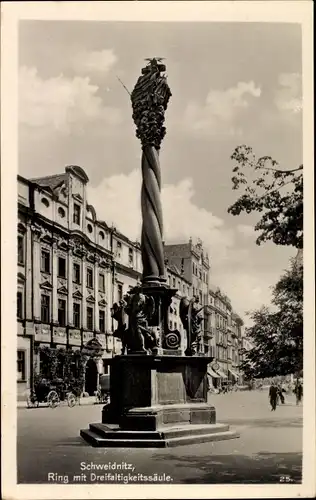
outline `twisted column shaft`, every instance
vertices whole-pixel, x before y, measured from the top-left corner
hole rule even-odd
[[[144,146],[142,156],[142,180],[141,198],[142,226],[141,247],[143,267],[143,281],[158,281],[164,277],[164,263],[163,240],[163,221],[161,201],[161,177],[158,150],[153,146]]]

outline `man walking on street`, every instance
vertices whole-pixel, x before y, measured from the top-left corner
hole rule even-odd
[[[276,411],[278,393],[278,389],[275,383],[272,381],[269,391],[269,398],[271,407],[271,411]]]
[[[303,392],[303,388],[302,385],[298,379],[294,390],[296,397],[296,405],[299,405],[302,399]]]
[[[277,387],[278,387],[278,395],[280,399],[282,405],[283,404],[285,403],[284,393],[283,395],[284,390],[282,384],[283,383],[279,383]]]

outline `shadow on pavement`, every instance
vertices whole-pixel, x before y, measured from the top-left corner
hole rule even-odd
[[[248,419],[244,417],[242,418],[219,418],[218,421],[222,423],[225,423],[233,425],[240,425],[244,426],[245,425],[249,427],[278,428],[289,427],[302,428],[303,421],[302,417],[292,418],[281,418],[283,419],[277,418],[274,419],[270,418],[264,418],[266,419],[261,418],[255,419],[252,417]]]
[[[57,443],[53,446],[59,447],[63,447],[72,446],[70,447],[76,446],[87,447],[87,443],[79,436],[78,437],[72,436],[74,437],[65,438],[59,442],[55,442]]]
[[[205,458],[194,456],[168,456],[168,460],[173,461],[173,467],[183,467],[196,469],[195,475],[186,478],[180,483],[190,484],[194,483],[201,484],[220,484],[227,483],[231,484],[250,483],[270,484],[273,483],[283,483],[287,482],[287,484],[300,483],[302,479],[302,453],[279,453],[259,452],[251,457],[244,455],[219,455],[213,456],[206,462]],[[162,460],[165,456],[157,455],[152,460]]]

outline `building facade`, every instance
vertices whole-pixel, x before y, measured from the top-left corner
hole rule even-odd
[[[113,337],[113,321],[111,317],[111,307],[129,288],[135,285],[141,276],[139,245],[130,241],[114,228],[97,219],[94,207],[88,204],[86,193],[88,177],[81,167],[71,166],[63,174],[30,180],[18,177],[18,245],[17,304],[18,330],[18,394],[23,394],[31,386],[34,368],[41,363],[38,347],[47,346],[79,350],[92,338],[97,338],[104,350],[103,360],[96,363],[90,359],[87,364],[86,391],[92,394],[96,388],[98,374],[108,372],[107,359],[121,350],[120,341]]]
[[[184,286],[185,293],[183,294],[190,298],[194,297],[198,297],[200,305],[204,306],[204,318],[203,333],[200,346],[200,351],[206,354],[210,354],[210,342],[211,338],[210,323],[210,317],[211,311],[209,307],[208,293],[209,285],[210,264],[208,255],[203,248],[202,240],[198,240],[195,245],[191,238],[188,243],[164,245],[165,258],[168,266],[170,267],[174,266],[179,271],[184,282],[180,286]]]
[[[229,382],[233,384],[242,382],[242,375],[239,370],[240,360],[240,351],[242,347],[243,327],[243,323],[240,317],[233,311],[231,303],[228,297],[221,292],[220,288],[209,285],[209,306],[211,310],[211,325],[210,329],[212,333],[210,353],[214,359],[209,368],[209,381],[211,386],[215,388],[219,388],[225,383]]]

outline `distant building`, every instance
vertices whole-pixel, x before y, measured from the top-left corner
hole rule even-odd
[[[242,378],[239,368],[240,362],[240,350],[242,346],[242,335],[243,337],[242,327],[243,323],[240,317],[233,311],[231,303],[228,297],[221,292],[220,288],[209,285],[209,306],[211,309],[211,323],[210,328],[212,335],[210,351],[215,360],[211,363],[209,372],[211,385],[216,388],[229,381],[233,383],[240,383]]]
[[[203,337],[200,350],[208,355],[209,351],[209,343],[210,337],[208,328],[210,311],[208,307],[208,290],[210,267],[209,258],[203,247],[202,243],[199,239],[195,245],[190,238],[189,243],[175,244],[165,244],[164,247],[165,256],[168,266],[174,266],[179,270],[184,281],[183,285],[187,289],[185,294],[189,297],[198,297],[200,304],[206,306],[204,312],[204,320]]]

